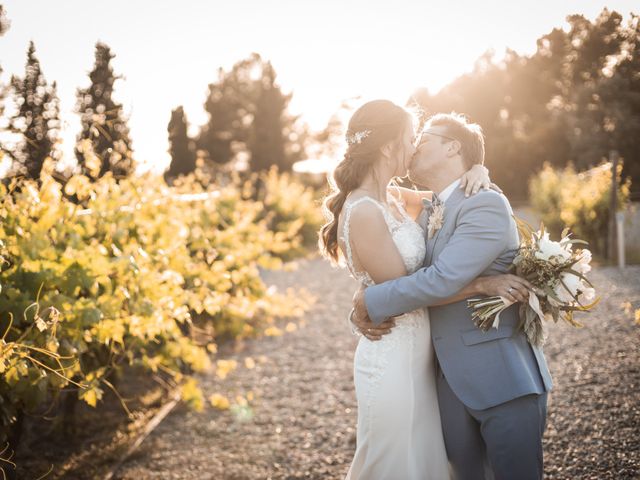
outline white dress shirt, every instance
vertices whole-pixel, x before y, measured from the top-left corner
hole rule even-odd
[[[459,185],[460,185],[461,179],[457,179],[448,186],[440,193],[437,194],[438,197],[440,201],[444,203]]]

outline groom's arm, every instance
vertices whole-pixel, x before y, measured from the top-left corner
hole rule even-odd
[[[365,290],[365,302],[369,316],[374,324],[379,325],[385,318],[399,315],[420,308],[441,303],[456,293],[485,271],[506,248],[511,226],[511,213],[505,201],[500,195],[493,192],[483,192],[466,200],[458,213],[457,225],[449,240],[436,261],[430,266],[419,270],[413,274],[370,287]]]

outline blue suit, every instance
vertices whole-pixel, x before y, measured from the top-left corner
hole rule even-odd
[[[467,479],[501,478],[542,479],[542,439],[546,418],[546,398],[553,385],[542,350],[530,345],[519,328],[518,304],[502,312],[499,328],[484,332],[474,326],[466,300],[448,305],[431,307],[455,294],[477,277],[505,273],[511,264],[519,245],[518,233],[508,200],[504,196],[493,191],[484,191],[466,199],[462,190],[456,189],[444,203],[444,220],[441,228],[427,242],[425,266],[414,274],[367,288],[365,292],[365,300],[370,318],[377,325],[386,318],[429,306],[432,339],[438,362],[438,393],[447,452],[456,478]],[[417,220],[426,227],[429,211],[425,209]]]

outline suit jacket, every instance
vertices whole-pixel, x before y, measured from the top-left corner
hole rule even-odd
[[[506,197],[494,191],[483,191],[466,199],[461,189],[456,189],[444,203],[444,220],[441,228],[426,243],[427,250],[424,267],[410,275],[369,287],[365,291],[365,300],[369,315],[375,324],[381,323],[384,319],[421,308],[429,307],[432,340],[439,364],[453,391],[464,404],[471,408],[482,410],[528,394],[540,394],[552,388],[552,381],[542,350],[529,344],[523,332],[517,328],[519,323],[518,304],[511,306],[500,315],[500,328],[485,332],[475,327],[466,300],[442,306],[432,306],[452,296],[477,277],[505,273],[511,265],[519,246],[519,238],[511,207]],[[429,212],[425,208],[417,221],[426,229]]]

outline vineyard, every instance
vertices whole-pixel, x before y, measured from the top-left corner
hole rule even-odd
[[[275,170],[245,178],[213,179],[199,170],[170,186],[152,175],[115,180],[110,173],[98,180],[76,174],[63,185],[54,179],[51,165],[45,165],[39,181],[13,181],[7,186],[0,185],[0,253],[2,260],[0,275],[0,385],[1,421],[0,442],[14,446],[18,442],[23,415],[61,416],[62,426],[73,420],[73,404],[82,401],[97,409],[107,389],[118,395],[118,375],[125,367],[155,373],[171,387],[183,390],[183,399],[197,409],[203,407],[203,396],[191,374],[211,369],[222,372],[234,367],[216,357],[217,345],[224,340],[278,334],[277,318],[301,316],[313,299],[294,290],[283,293],[266,288],[259,275],[259,268],[276,269],[314,243],[320,219],[314,192]]]

